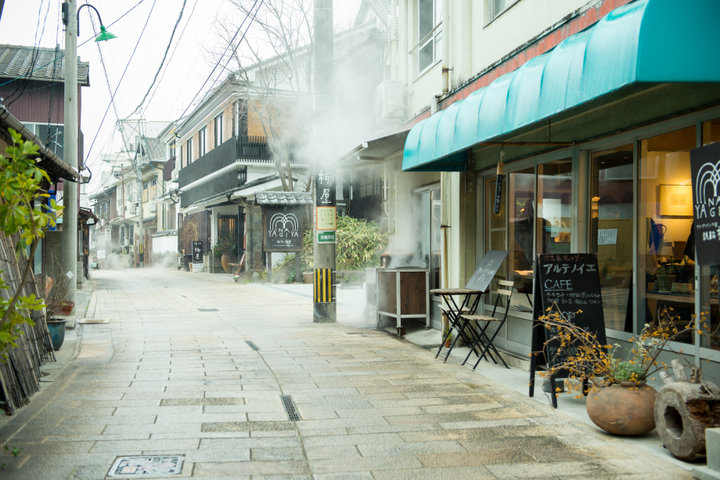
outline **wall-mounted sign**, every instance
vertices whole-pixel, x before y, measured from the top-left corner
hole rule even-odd
[[[302,224],[303,212],[302,208],[274,207],[275,208],[264,207],[264,211],[265,233],[264,240],[265,250],[270,252],[277,251],[302,251]]]
[[[703,265],[720,265],[720,143],[715,143],[707,146],[691,150],[692,194],[693,203],[694,233],[696,252],[696,263]]]
[[[612,229],[598,229],[598,240],[597,245],[613,245],[617,244],[617,229],[616,228]]]
[[[318,206],[316,209],[316,230],[321,231],[326,231],[330,230],[335,231],[337,228],[337,211],[336,207],[322,207]]]
[[[336,206],[336,187],[334,175],[328,170],[321,169],[315,176],[315,206]]]
[[[203,241],[192,241],[192,263],[203,263]]]

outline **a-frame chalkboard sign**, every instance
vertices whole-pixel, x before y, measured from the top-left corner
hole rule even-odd
[[[597,258],[596,254],[540,254],[535,265],[534,280],[533,321],[531,346],[532,350],[530,370],[529,397],[534,395],[535,372],[549,362],[561,361],[553,350],[552,333],[542,326],[539,317],[555,304],[568,320],[594,334],[601,344],[606,344],[606,338]],[[551,397],[553,407],[557,407],[555,379],[562,376],[550,376]],[[581,315],[576,313],[582,309]]]

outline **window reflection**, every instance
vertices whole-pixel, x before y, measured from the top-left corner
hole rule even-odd
[[[689,200],[682,195],[691,184],[690,151],[696,144],[696,131],[695,126],[642,140],[641,145],[641,177],[639,201],[638,238],[639,266],[645,274],[644,289],[640,296],[644,312],[642,320],[653,325],[666,325],[680,330],[687,326],[694,314],[694,263],[692,259],[692,244],[688,245],[692,222],[692,208],[683,208]],[[689,343],[695,341],[689,333],[677,340]]]
[[[630,299],[632,283],[633,247],[633,145],[627,145],[618,148],[593,154],[591,158],[591,218],[590,251],[597,253],[605,324],[607,328],[628,332],[632,332],[632,312]]]

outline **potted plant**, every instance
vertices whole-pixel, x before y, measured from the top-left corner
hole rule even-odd
[[[213,248],[213,254],[216,259],[219,259],[225,273],[230,273],[230,263],[234,261],[235,257],[234,255],[235,251],[235,244],[232,240],[229,235],[224,234],[219,236],[219,237]]]
[[[60,274],[55,277],[48,276],[44,285],[45,317],[54,351],[59,350],[64,342],[65,331],[67,319],[62,317],[71,315],[74,307],[74,302],[68,300],[69,280],[66,275]],[[59,262],[55,265],[59,267]]]
[[[659,267],[656,274],[656,289],[661,292],[670,292],[672,288],[672,284],[675,280],[676,271],[675,270],[675,266],[671,264],[664,264]]]
[[[587,394],[586,408],[592,421],[601,428],[613,434],[626,435],[641,435],[655,428],[654,411],[656,390],[645,383],[654,372],[665,369],[667,365],[657,361],[661,352],[674,352],[669,342],[690,331],[700,334],[708,327],[698,328],[692,322],[679,331],[673,322],[661,322],[657,325],[646,324],[639,336],[630,340],[630,348],[623,356],[620,352],[620,345],[601,345],[595,335],[567,319],[555,304],[539,320],[543,326],[553,332],[553,338],[545,343],[553,342],[556,348],[553,358],[547,358],[548,369],[541,375],[571,378],[576,383],[589,384],[587,391],[580,390],[579,395]]]

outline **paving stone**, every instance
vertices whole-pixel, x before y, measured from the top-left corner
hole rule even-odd
[[[194,465],[194,469],[193,476],[200,478],[214,478],[225,475],[229,478],[240,478],[245,475],[251,475],[254,479],[258,475],[299,474],[308,473],[308,467],[305,461],[282,461],[260,462],[249,461],[251,462],[199,462]]]

